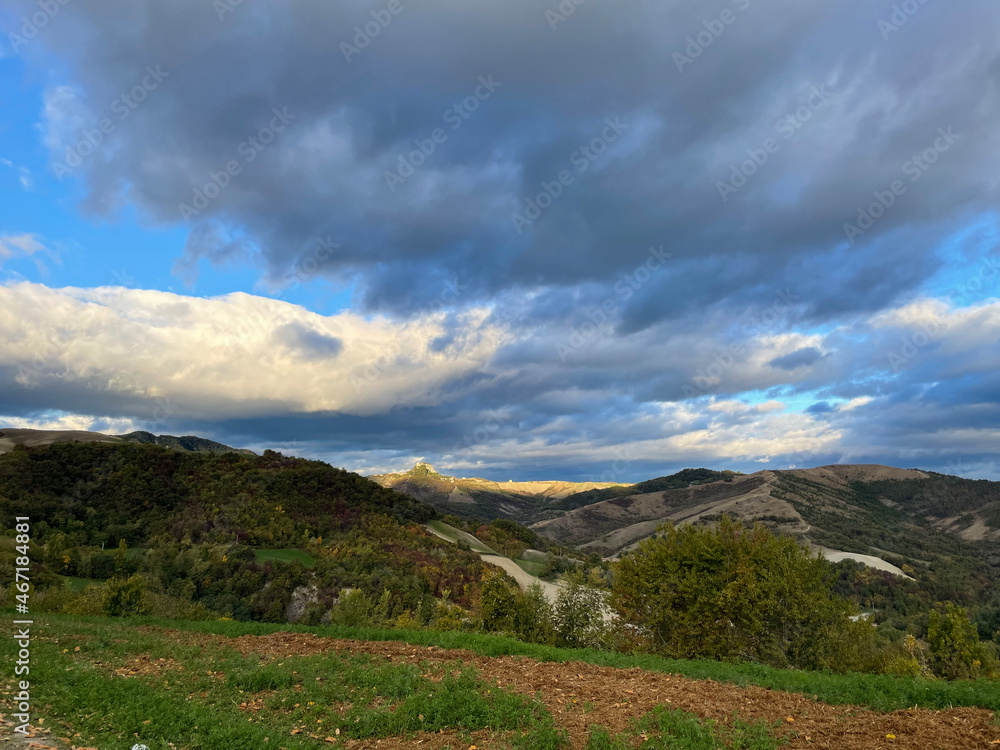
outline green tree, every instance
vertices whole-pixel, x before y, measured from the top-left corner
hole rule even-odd
[[[600,647],[607,631],[606,618],[607,609],[604,592],[587,584],[588,580],[584,573],[574,572],[566,576],[553,608],[553,621],[559,644],[570,647]]]
[[[114,569],[115,567],[114,577],[123,579],[128,577],[129,573],[127,550],[127,545],[125,540],[121,539],[114,557]]]
[[[861,669],[874,652],[875,630],[868,622],[851,622],[852,605],[831,593],[833,578],[831,565],[800,547],[792,538],[776,536],[760,524],[749,530],[725,515],[715,528],[665,526],[617,565],[612,591],[612,606],[647,649],[676,658],[707,658],[723,660],[747,660],[800,668]]]
[[[480,598],[480,615],[483,629],[490,632],[513,632],[517,597],[514,589],[508,582],[502,572],[488,573],[481,585]]]
[[[966,679],[980,676],[988,659],[987,653],[980,642],[978,632],[969,618],[965,609],[949,602],[938,606],[929,615],[927,639],[931,658],[931,667],[935,674],[946,679]]]

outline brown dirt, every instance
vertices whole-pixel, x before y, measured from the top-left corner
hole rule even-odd
[[[789,738],[788,749],[843,750],[967,750],[996,748],[1000,743],[1000,730],[989,710],[963,708],[944,711],[912,709],[885,714],[857,706],[831,706],[798,694],[693,679],[637,669],[617,669],[581,663],[542,663],[521,657],[481,657],[469,651],[414,646],[398,642],[360,642],[281,632],[266,636],[243,636],[236,639],[178,631],[167,631],[178,640],[230,645],[244,655],[252,653],[271,659],[336,651],[373,654],[395,662],[424,663],[435,669],[447,662],[463,661],[481,670],[484,678],[523,694],[538,695],[560,726],[568,729],[575,749],[586,747],[589,726],[596,724],[618,733],[632,720],[659,706],[679,708],[701,717],[725,722],[737,714],[744,719],[782,725],[776,732]],[[410,740],[357,741],[349,746],[354,750],[373,748],[426,748],[463,747],[454,733],[420,735]],[[501,743],[481,734],[475,743],[482,750],[488,750]]]

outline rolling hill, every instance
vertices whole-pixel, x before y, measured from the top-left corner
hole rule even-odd
[[[121,435],[110,435],[98,432],[65,430],[41,430],[14,428],[2,428],[0,432],[0,454],[10,452],[15,446],[36,447],[60,443],[134,443],[153,444],[177,450],[193,452],[234,453],[254,455],[253,451],[235,448],[207,439],[195,436],[187,436],[155,435],[143,430]]]
[[[267,450],[262,456],[235,453],[173,450],[149,443],[94,440],[15,448],[0,456],[0,525],[12,529],[15,516],[30,517],[34,549],[32,581],[42,589],[59,587],[63,579],[86,579],[96,584],[140,572],[154,595],[169,598],[175,611],[223,614],[242,620],[283,621],[328,612],[343,590],[355,590],[372,599],[387,598],[387,614],[426,616],[443,596],[469,607],[485,568],[476,554],[440,540],[420,526],[438,515],[434,508],[340,468]],[[0,587],[11,583],[13,545],[0,544]],[[119,544],[127,545],[128,557],[114,554]]]

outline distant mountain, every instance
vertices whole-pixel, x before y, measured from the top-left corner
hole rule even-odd
[[[702,468],[700,469],[685,469],[672,475],[644,481],[634,485],[618,485],[602,489],[594,489],[578,492],[563,499],[556,505],[559,509],[568,510],[619,497],[678,489],[723,480],[729,481],[740,473],[729,471],[718,471]]]
[[[626,491],[630,485],[618,485],[610,483],[553,481],[499,482],[478,478],[455,477],[440,474],[429,463],[418,463],[410,471],[371,476],[372,480],[385,487],[391,488],[427,503],[445,513],[468,519],[486,519],[505,518],[523,523],[549,518],[565,510],[563,503],[568,497],[591,491],[600,491],[615,487]]]
[[[2,428],[0,432],[0,454],[12,451],[15,446],[36,447],[61,442],[119,442],[119,438],[100,433],[84,431],[69,431],[41,430],[14,428]]]
[[[143,431],[138,431],[118,436],[123,442],[150,443],[173,449],[194,452],[227,453],[237,453],[245,455],[256,455],[253,451],[231,447],[211,440],[195,436],[187,436],[177,437],[170,435],[156,435]]]
[[[921,471],[874,465],[836,465],[810,469],[759,472],[751,475],[728,474],[719,481],[709,481],[663,490],[649,488],[665,486],[663,480],[639,483],[628,492],[614,490],[585,494],[589,497],[600,497],[612,493],[616,496],[573,509],[562,516],[537,523],[532,528],[554,540],[608,555],[632,548],[664,522],[685,523],[712,522],[724,513],[747,522],[761,521],[780,533],[800,536],[816,544],[866,555],[880,545],[863,543],[881,528],[882,534],[914,524],[970,542],[1000,539],[1000,483],[969,480]]]
[[[13,450],[15,446],[35,447],[60,443],[114,443],[121,442],[154,444],[177,450],[192,452],[231,453],[255,455],[252,450],[234,448],[205,438],[193,436],[176,437],[169,435],[155,435],[141,430],[123,435],[110,435],[97,432],[61,430],[41,430],[14,428],[2,428],[0,432],[0,455]]]
[[[926,613],[940,601],[955,601],[974,612],[981,637],[988,639],[1000,634],[1000,533],[1000,483],[876,465],[835,465],[810,469],[759,472],[751,475],[732,475],[718,481],[648,493],[648,483],[634,485],[633,493],[613,497],[534,524],[531,530],[561,544],[607,557],[626,555],[663,524],[711,524],[727,514],[748,524],[761,522],[777,533],[792,536],[837,564],[835,589],[903,634],[926,627]]]

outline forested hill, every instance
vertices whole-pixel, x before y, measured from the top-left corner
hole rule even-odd
[[[242,620],[319,622],[348,590],[354,598],[344,612],[365,611],[378,606],[382,621],[428,622],[441,599],[468,608],[475,599],[485,569],[477,554],[436,538],[420,526],[437,515],[431,507],[354,474],[320,462],[288,457],[268,450],[261,456],[234,453],[186,452],[143,443],[62,443],[28,448],[19,445],[0,457],[0,525],[12,530],[15,515],[30,517],[32,581],[39,593],[34,602],[45,611],[90,614],[147,613],[170,617],[230,617]],[[10,585],[13,568],[14,540],[0,537],[0,588]]]
[[[305,539],[352,527],[362,515],[382,513],[401,523],[423,523],[437,515],[430,506],[381,486],[358,475],[320,462],[284,456],[269,450],[262,456],[227,453],[194,453],[172,450],[150,444],[57,443],[32,449],[18,448],[0,457],[0,521],[9,529],[14,515],[30,515],[39,533],[58,529],[79,538],[81,543],[116,545],[123,538],[129,546],[143,545],[161,539],[277,546],[303,544]]]

